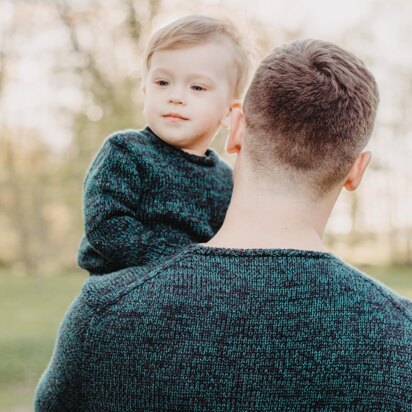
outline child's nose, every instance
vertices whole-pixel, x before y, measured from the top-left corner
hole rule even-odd
[[[175,97],[170,97],[169,99],[169,103],[181,105],[185,104],[184,103],[183,99]]]
[[[169,103],[179,105],[184,105],[186,102],[185,95],[184,97],[184,92],[179,88],[174,88],[171,92],[168,101]]]

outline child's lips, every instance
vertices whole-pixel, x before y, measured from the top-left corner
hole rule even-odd
[[[163,117],[172,120],[180,120],[184,121],[189,120],[189,119],[177,113],[168,113],[162,116]]]

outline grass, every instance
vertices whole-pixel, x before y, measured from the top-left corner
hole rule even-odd
[[[58,327],[68,306],[79,291],[85,277],[82,273],[73,273],[47,278],[29,278],[14,276],[0,272],[0,403],[0,411],[10,411],[20,412],[33,410],[31,406],[34,388],[49,360],[54,346],[54,341]]]
[[[404,266],[394,267],[386,266],[381,266],[377,267],[367,267],[361,268],[361,270],[388,286],[394,290],[398,293],[412,300],[412,267]]]
[[[78,293],[85,278],[84,274],[77,272],[46,278],[27,278],[0,272],[0,411],[15,412],[24,412],[32,410],[32,400],[35,387],[51,356],[58,327],[69,304]],[[362,270],[379,280],[399,293],[412,299],[412,268],[402,267],[369,267]]]

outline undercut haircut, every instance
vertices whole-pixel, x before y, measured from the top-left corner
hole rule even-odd
[[[151,59],[155,52],[161,50],[179,49],[192,47],[205,44],[212,41],[216,41],[227,45],[233,61],[233,76],[234,80],[233,89],[234,98],[240,98],[247,84],[251,68],[251,57],[242,40],[240,35],[232,23],[227,20],[221,20],[210,17],[198,15],[191,15],[174,21],[154,33],[150,39],[147,47],[144,60],[145,64],[144,71],[149,72]]]
[[[303,179],[311,183],[318,197],[328,192],[337,184],[343,182],[356,158],[366,145],[372,132],[379,99],[377,85],[373,76],[362,61],[351,53],[331,43],[317,40],[304,40],[294,42],[276,49],[263,61],[256,72],[245,98],[244,107],[246,126],[246,144],[249,156],[256,170],[268,174],[277,165],[299,179]]]

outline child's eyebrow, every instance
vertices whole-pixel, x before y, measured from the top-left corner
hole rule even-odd
[[[173,74],[172,71],[171,71],[167,69],[161,68],[157,68],[153,70],[153,74],[157,74],[159,73],[168,75],[172,75]]]
[[[203,73],[192,73],[189,78],[192,80],[195,79],[204,80],[210,83],[214,84],[216,81],[216,80]]]
[[[188,77],[189,80],[195,80],[193,79],[204,80],[212,84],[216,83],[216,80],[204,73],[191,73]],[[153,70],[153,75],[157,75],[162,74],[170,76],[174,76],[173,70],[166,69],[166,68],[159,67]]]

